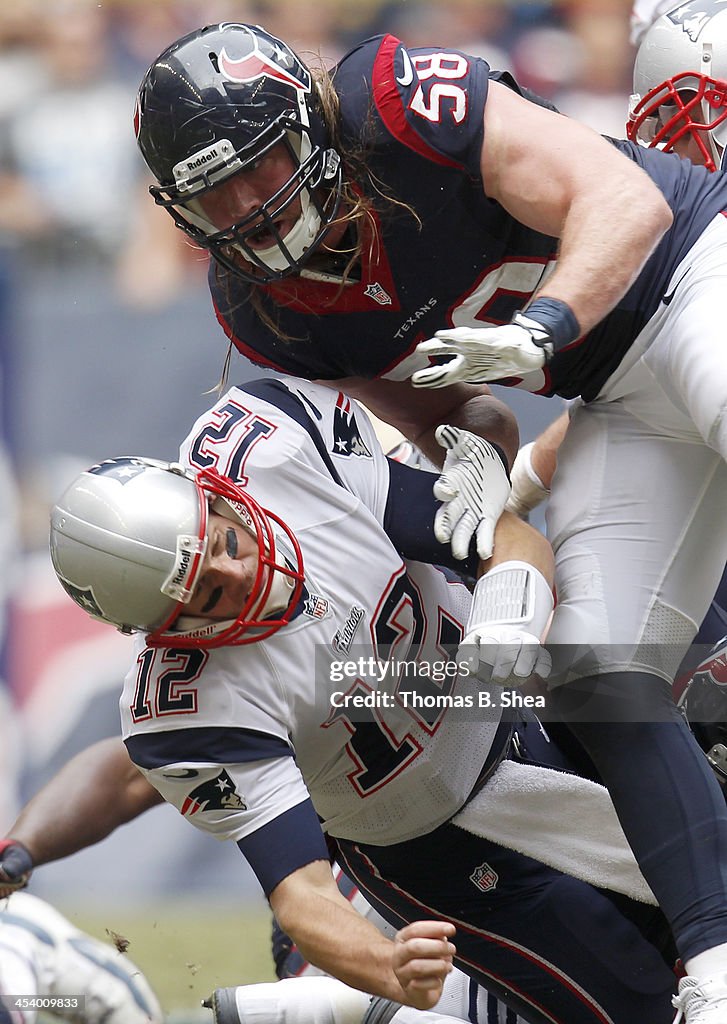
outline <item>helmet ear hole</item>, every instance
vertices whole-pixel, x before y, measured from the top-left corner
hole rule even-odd
[[[209,59],[216,73],[219,74],[220,72],[218,56],[216,52],[209,52]]]

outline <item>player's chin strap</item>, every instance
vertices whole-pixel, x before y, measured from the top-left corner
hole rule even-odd
[[[264,619],[288,608],[296,585],[294,578],[269,566],[268,573],[272,573],[270,589],[264,605],[257,614],[260,619]],[[213,636],[230,628],[234,620],[224,620],[214,623],[206,618],[181,614],[175,622],[175,630],[183,634],[204,630],[205,636]],[[235,505],[223,496],[218,496],[212,504],[213,511],[227,519],[240,524],[252,536],[257,539],[256,534],[251,524],[246,518],[244,508]],[[274,563],[279,555],[279,549],[274,539],[275,550],[266,552]]]
[[[295,586],[294,578],[276,570],[271,566],[269,571],[273,573],[269,594],[260,613],[260,617],[265,618],[276,612],[285,610],[289,605]],[[240,523],[244,529],[257,539],[255,531],[250,521],[246,516],[246,510],[221,495],[214,502],[212,507],[215,512],[223,517]],[[277,536],[272,535],[273,550],[266,550],[266,553],[274,564],[281,555]]]
[[[283,612],[288,608],[295,585],[292,579],[279,572],[275,572],[271,569],[274,574],[269,593],[264,605],[259,614],[259,618],[263,620],[278,612]],[[222,620],[214,623],[203,617],[181,615],[176,619],[175,628],[182,634],[190,633],[203,629],[206,636],[213,636],[230,628],[234,623],[234,619]],[[250,633],[254,635],[255,627],[250,627]],[[261,632],[267,627],[261,626]]]
[[[279,572],[275,571],[269,593],[264,605],[259,614],[259,618],[266,619],[275,613],[285,611],[290,603],[295,584],[292,579]],[[212,636],[222,632],[234,624],[235,620],[231,619],[212,623],[208,618],[180,615],[175,622],[175,628],[182,634],[191,633],[197,630],[204,629],[205,635]],[[254,633],[255,627],[251,627],[250,632]],[[263,631],[265,627],[261,626],[259,631]]]

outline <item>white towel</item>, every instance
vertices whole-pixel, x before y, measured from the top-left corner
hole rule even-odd
[[[656,900],[638,866],[618,820],[608,791],[602,786],[580,777],[552,769],[505,760],[501,763],[485,786],[451,821],[458,827],[538,860],[549,866],[596,886],[622,893],[640,902],[656,905]]]

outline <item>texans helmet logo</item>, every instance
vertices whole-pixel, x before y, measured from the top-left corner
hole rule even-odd
[[[274,58],[267,55],[261,50],[256,37],[251,52],[239,59],[232,59],[224,48],[219,54],[219,65],[221,72],[231,81],[237,83],[250,83],[258,79],[266,77],[271,78],[302,92],[310,91],[310,75],[290,51],[286,51],[278,44],[274,52]],[[297,69],[297,74],[286,69],[285,64]]]
[[[694,673],[695,680],[699,677],[705,681],[710,682],[718,686],[723,687],[727,686],[727,645],[721,643],[718,649],[710,654],[708,658],[700,664]]]

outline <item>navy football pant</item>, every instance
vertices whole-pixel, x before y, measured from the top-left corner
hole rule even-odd
[[[643,873],[670,923],[682,960],[727,940],[727,804],[704,755],[672,700],[668,685],[658,677],[642,673],[613,673],[562,685],[550,693],[553,705],[585,750],[610,793],[623,828]]]
[[[651,1024],[671,1024],[673,1013],[670,999],[675,987],[674,973],[643,931],[652,929],[657,945],[664,942],[663,918],[656,909],[606,894],[527,857],[469,833],[447,823],[428,835],[384,848],[337,839],[340,862],[375,908],[396,927],[413,920],[442,918],[456,923],[457,965],[532,1024],[626,1024],[647,1021]],[[540,744],[539,729],[531,724],[517,731],[525,740],[526,760],[561,767],[565,764],[551,744]],[[629,907],[623,914],[618,905]]]

